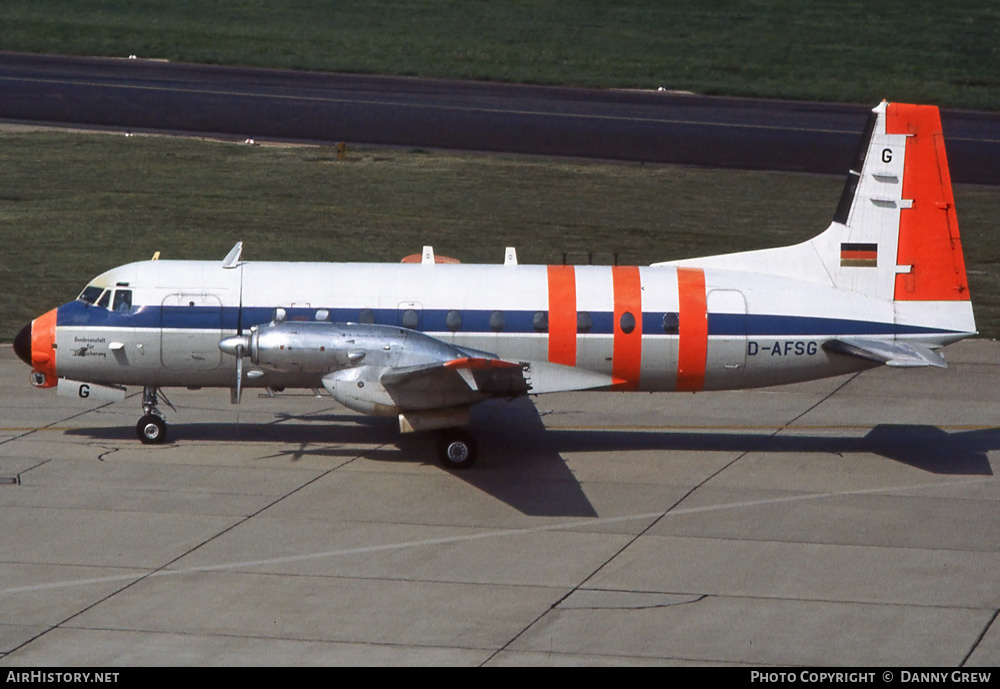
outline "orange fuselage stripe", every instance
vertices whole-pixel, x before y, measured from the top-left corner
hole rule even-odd
[[[676,390],[681,391],[698,391],[703,389],[706,368],[708,327],[705,277],[703,269],[689,268],[677,268],[679,303],[679,334],[677,379]]]
[[[577,315],[575,270],[573,266],[548,266],[548,295],[549,303],[548,326],[549,330],[548,347],[548,358],[550,362],[571,366],[576,366],[577,350]]]
[[[634,266],[612,266],[614,310],[612,375],[617,389],[630,390],[637,390],[641,369],[642,339],[642,294],[639,268]],[[621,325],[622,317],[626,312],[633,315],[635,326],[630,333],[623,332]]]

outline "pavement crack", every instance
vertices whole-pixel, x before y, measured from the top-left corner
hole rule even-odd
[[[972,645],[967,653],[959,664],[959,667],[965,667],[971,656],[979,646],[992,626],[993,626],[1000,614],[1000,609],[995,609],[989,620],[984,626],[981,632]]]
[[[674,594],[658,592],[591,589],[581,589],[564,598],[555,606],[564,611],[575,610],[610,610],[633,611],[650,610],[689,605],[700,602],[708,598],[708,594]],[[575,599],[581,599],[577,603]]]
[[[101,462],[105,461],[105,458],[114,453],[118,452],[122,448],[116,447],[109,448],[105,448],[105,451],[100,453],[97,458]]]

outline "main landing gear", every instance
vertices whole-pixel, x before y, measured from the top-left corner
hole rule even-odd
[[[156,386],[144,386],[142,403],[144,414],[137,423],[136,428],[137,436],[143,444],[160,444],[165,441],[167,433],[167,425],[162,413],[158,410],[157,405],[161,399],[170,407],[175,408]]]
[[[440,462],[445,468],[453,470],[460,470],[469,468],[474,464],[477,457],[477,448],[474,438],[465,430],[458,428],[449,428],[442,431],[440,436],[439,453]]]

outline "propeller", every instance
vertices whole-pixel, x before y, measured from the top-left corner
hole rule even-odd
[[[236,382],[235,387],[231,389],[231,404],[240,404],[241,400],[243,371],[243,358],[249,347],[249,337],[243,335],[242,319],[243,311],[242,297],[243,277],[242,263],[240,259],[242,251],[242,242],[238,242],[224,261],[224,268],[240,267],[239,290],[239,301],[237,314],[236,335],[222,340],[218,345],[221,351],[228,353],[236,357]]]
[[[236,357],[236,383],[234,388],[232,388],[231,401],[234,404],[239,404],[241,399],[241,395],[243,372],[243,359],[247,354],[249,350],[249,336],[241,334],[225,338],[219,342],[218,346],[221,351]]]
[[[238,345],[236,348],[236,355],[237,359],[236,368],[236,386],[232,395],[231,403],[239,405],[241,401],[243,362],[244,345]],[[237,337],[242,337],[242,313],[243,309],[242,302],[243,272],[241,264],[240,273],[240,283],[239,302],[237,316]]]

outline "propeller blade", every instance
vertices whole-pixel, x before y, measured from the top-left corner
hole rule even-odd
[[[240,404],[241,400],[242,385],[243,367],[242,346],[238,350],[238,354],[236,368],[235,404]]]
[[[247,349],[247,345],[246,338],[239,336],[234,336],[222,340],[219,344],[220,350],[233,356],[236,358],[236,382],[235,387],[231,388],[231,404],[239,404],[241,400],[241,396],[243,372],[243,358]]]

